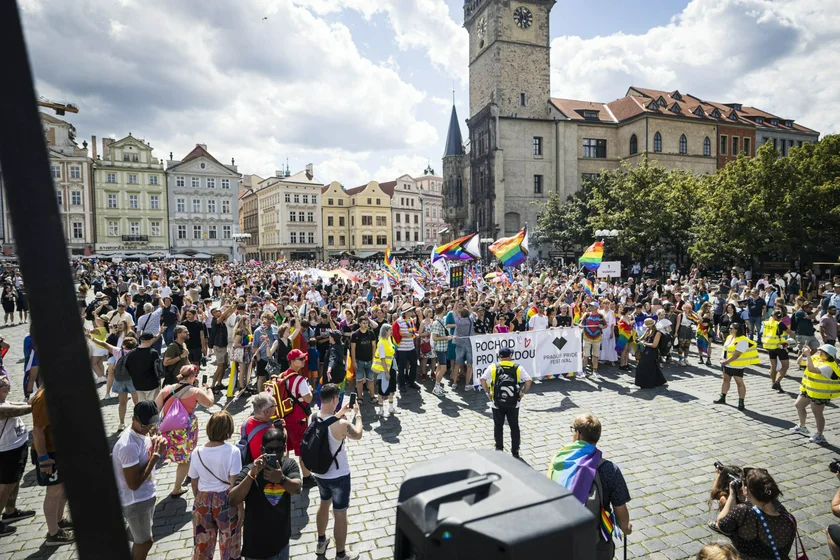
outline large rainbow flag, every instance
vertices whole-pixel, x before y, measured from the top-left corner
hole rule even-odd
[[[385,266],[389,267],[393,267],[394,263],[394,258],[393,258],[390,246],[389,245],[386,249],[384,256],[384,260]]]
[[[534,316],[538,314],[538,311],[535,305],[532,305],[527,311],[526,317],[528,321]]]
[[[458,260],[479,260],[481,252],[480,250],[478,233],[476,232],[456,240],[434,248],[431,254],[431,259],[433,263],[441,259]]]
[[[585,294],[593,298],[595,294],[594,291],[594,287],[592,282],[589,278],[585,278],[583,282],[583,290]]]
[[[619,320],[617,324],[618,335],[616,341],[616,353],[621,354],[629,342],[630,344],[634,334],[633,325],[622,320]]]
[[[511,237],[499,239],[489,246],[489,251],[493,253],[502,263],[505,267],[517,267],[525,262],[529,254],[528,245],[527,223],[518,234]]]
[[[589,246],[579,260],[580,264],[590,270],[597,270],[602,262],[604,250],[604,243],[599,241]]]

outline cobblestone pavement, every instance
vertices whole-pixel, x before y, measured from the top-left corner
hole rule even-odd
[[[732,405],[712,405],[720,389],[720,372],[698,364],[693,356],[689,367],[668,366],[665,370],[670,386],[653,390],[637,390],[629,375],[602,367],[603,382],[554,380],[534,385],[522,408],[523,458],[542,473],[549,459],[569,438],[569,425],[575,415],[590,410],[603,421],[602,450],[623,470],[633,497],[629,505],[634,531],[629,540],[629,558],[674,559],[693,557],[702,544],[723,538],[707,529],[706,522],[714,517],[706,502],[714,476],[713,461],[768,468],[784,491],[783,502],[796,516],[810,559],[830,558],[823,531],[833,521],[829,504],[839,483],[826,467],[838,450],[840,413],[834,404],[826,408],[828,445],[814,445],[805,438],[787,433],[797,417],[793,406],[800,374],[794,370],[782,384],[788,392],[782,396],[770,390],[766,355],[762,354],[763,363],[747,374],[747,410],[741,413]],[[430,394],[428,382],[421,393],[412,392],[398,401],[399,414],[381,422],[370,407],[362,408],[366,432],[361,442],[349,442],[348,451],[353,469],[353,491],[349,513],[349,545],[366,560],[392,557],[395,509],[399,485],[406,471],[415,462],[462,448],[492,447],[492,422],[484,395],[456,391],[442,401]],[[167,500],[175,468],[169,464],[158,473],[158,500],[154,525],[155,545],[149,558],[170,560],[192,557],[191,500]],[[18,506],[39,511],[37,517],[17,523],[17,535],[0,540],[0,559],[78,558],[73,547],[46,548],[42,545],[46,530],[41,511],[43,495],[30,470],[25,476]],[[315,557],[316,538],[314,520],[319,499],[317,489],[294,499],[291,558]],[[21,398],[22,344],[27,325],[0,329],[12,347],[5,361],[13,380],[12,400]],[[115,434],[118,422],[115,400],[103,401],[102,413],[108,433]],[[238,426],[248,413],[245,403],[233,403]],[[202,442],[209,411],[198,409]],[[714,347],[713,364],[719,355],[719,347]]]

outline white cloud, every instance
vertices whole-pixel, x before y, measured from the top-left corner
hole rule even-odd
[[[369,20],[378,13],[385,13],[395,34],[395,38],[401,50],[418,49],[425,52],[432,64],[443,70],[451,77],[459,79],[465,85],[468,78],[468,32],[450,16],[449,8],[444,0],[292,0],[299,4],[312,8],[315,12],[324,15],[347,9],[359,11]]]
[[[392,181],[403,174],[407,174],[413,177],[420,176],[430,161],[428,158],[417,155],[399,155],[390,159],[389,163],[382,166],[373,174],[373,179],[382,182]]]
[[[552,94],[559,97],[608,101],[623,96],[630,85],[666,90],[678,89],[702,98],[723,102],[742,102],[790,118],[824,133],[840,130],[840,99],[836,94],[840,86],[836,54],[840,49],[840,16],[835,3],[818,0],[693,0],[669,25],[653,28],[641,35],[616,34],[584,40],[578,37],[560,37],[552,40]]]
[[[360,54],[347,27],[339,22],[330,22],[289,0],[205,3],[201,1],[122,3],[94,0],[79,4],[29,0],[22,6],[25,31],[39,91],[80,105],[80,113],[70,118],[82,137],[92,134],[123,136],[130,131],[152,143],[159,158],[182,157],[198,143],[205,143],[222,162],[234,156],[242,171],[269,176],[286,156],[305,162],[334,153],[359,161],[373,153],[423,150],[438,143],[437,123],[425,122],[418,112],[427,95],[402,79],[394,63],[376,64]],[[322,181],[345,179],[318,173]]]

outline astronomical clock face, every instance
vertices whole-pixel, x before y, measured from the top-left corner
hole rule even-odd
[[[478,34],[480,38],[484,38],[486,34],[487,30],[487,22],[486,17],[482,16],[479,20],[477,24],[477,28]]]
[[[527,29],[532,25],[533,21],[533,16],[530,10],[527,7],[521,6],[515,9],[513,16],[516,25],[522,29]]]

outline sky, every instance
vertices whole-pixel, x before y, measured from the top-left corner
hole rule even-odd
[[[91,136],[121,138],[129,134],[145,139],[161,159],[181,159],[198,143],[206,144],[210,153],[225,164],[234,157],[241,173],[271,176],[288,161],[293,174],[311,163],[320,182],[338,181],[349,188],[372,180],[387,181],[406,173],[418,177],[429,163],[439,175],[453,97],[465,137],[468,101],[467,33],[463,26],[463,0],[185,0],[170,3],[160,0],[18,0],[39,95],[79,106],[79,114],[63,117],[76,127],[78,142]],[[752,105],[826,134],[840,130],[840,70],[835,53],[840,52],[840,9],[826,0],[650,0],[641,3],[622,0],[559,1],[550,15],[552,96],[606,102],[623,96],[630,85],[687,93],[711,100]]]

